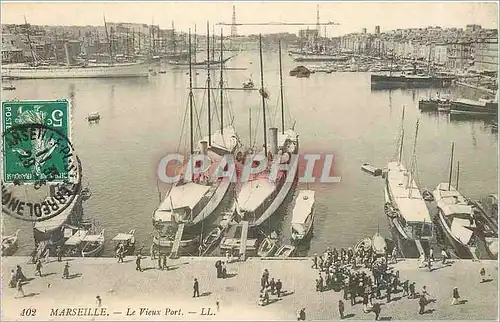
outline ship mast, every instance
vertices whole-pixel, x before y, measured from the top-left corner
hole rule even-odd
[[[192,79],[192,70],[191,55],[189,55],[189,95],[190,117],[190,153],[192,154],[194,153],[194,149],[193,128],[193,114],[194,116],[193,109],[193,95],[192,86],[193,88]],[[189,45],[191,45],[191,31],[189,28]],[[190,47],[189,48],[189,54],[191,54],[191,52]]]
[[[221,63],[220,70],[220,80],[219,84],[220,86],[220,114],[221,112],[220,126],[221,136],[223,133],[224,124],[223,113],[223,105],[224,107],[223,101],[224,103],[223,94],[223,67]],[[220,59],[222,62],[223,58],[223,31],[221,27],[221,35],[220,50],[221,48]]]
[[[419,123],[419,119],[417,119],[415,135],[413,148],[412,157],[411,167],[410,171],[410,175],[408,179],[409,194],[409,198],[412,198],[413,184],[412,185],[414,174],[416,170],[416,148],[418,133]]]
[[[37,63],[35,54],[30,38],[29,34],[29,30],[27,20],[25,16],[24,17],[25,24],[26,30],[26,34],[30,49],[30,52],[33,60],[33,64],[36,65]]]
[[[263,35],[259,34],[259,49],[260,63],[261,89],[261,93],[263,109],[263,120],[264,142],[264,148],[265,156],[267,159],[267,146],[266,115],[265,95],[264,84],[263,68],[262,47],[262,36]]]
[[[460,163],[458,160],[457,164],[457,168],[456,181],[456,190],[458,190],[459,186],[459,179],[460,167]]]
[[[282,65],[282,60],[281,45],[281,41],[280,39],[278,43],[279,45],[279,64],[280,86],[280,90],[281,110],[281,119],[282,133],[283,135],[285,130],[284,117],[284,95],[283,84]]]
[[[404,139],[404,122],[405,106],[403,106],[403,109],[401,123],[401,136],[400,140],[401,140],[399,147],[399,151],[398,164],[401,164],[402,160],[403,149]]]
[[[207,76],[207,87],[208,93],[207,91],[208,106],[207,104],[208,112],[208,146],[211,146],[211,89],[210,68],[210,40],[209,27],[209,23],[207,20]]]
[[[105,16],[103,15],[104,24],[106,36],[108,44],[108,49],[110,57],[110,61],[111,65],[113,63],[112,46],[111,42],[107,28],[106,19],[105,21]]]
[[[448,186],[448,190],[451,190],[451,185],[452,175],[453,167],[454,149],[454,142],[452,142],[451,153],[450,168],[449,175]]]

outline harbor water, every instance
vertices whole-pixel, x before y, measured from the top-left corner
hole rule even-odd
[[[295,128],[300,136],[300,153],[333,153],[335,157],[332,173],[342,178],[340,183],[299,184],[298,189],[314,189],[316,193],[316,215],[311,243],[301,254],[306,255],[322,252],[328,247],[351,247],[358,239],[371,235],[379,229],[382,235],[390,237],[384,212],[383,181],[360,171],[363,162],[382,167],[395,156],[402,109],[405,105],[405,160],[409,163],[417,118],[420,118],[417,148],[418,180],[421,188],[433,189],[448,178],[451,141],[455,143],[455,160],[460,161],[460,189],[466,197],[477,198],[497,191],[497,162],[498,148],[497,136],[488,121],[464,119],[456,120],[445,114],[420,113],[417,100],[437,94],[437,89],[413,89],[385,91],[370,91],[370,73],[316,73],[307,78],[290,77],[287,72],[298,65],[286,56],[283,61],[286,114],[288,127],[296,121]],[[85,214],[96,219],[106,231],[105,255],[113,255],[112,238],[118,233],[136,229],[137,244],[149,246],[152,240],[152,214],[168,187],[158,183],[156,172],[159,160],[168,153],[176,152],[188,102],[188,76],[185,69],[174,69],[160,63],[155,69],[165,69],[166,73],[143,79],[26,80],[13,82],[17,90],[3,93],[2,99],[72,99],[72,140],[83,165],[84,182],[92,191],[92,197],[84,204]],[[225,105],[230,104],[234,119],[234,124],[244,143],[249,139],[249,113],[252,113],[252,133],[262,145],[262,125],[254,126],[262,115],[261,99],[257,91],[225,91]],[[250,76],[259,87],[259,52],[242,52],[229,61],[228,66],[247,70],[227,70],[224,75],[227,87],[240,87]],[[279,126],[279,66],[277,52],[265,52],[264,57],[264,80],[270,96],[268,102],[268,124]],[[31,224],[4,216],[5,234],[9,234],[20,228],[18,256],[30,254],[34,244]],[[280,233],[284,242],[288,244],[293,195],[274,217],[270,225]],[[204,90],[195,90],[195,101],[202,118],[206,118],[207,105]],[[207,72],[198,69],[195,73],[195,87],[205,87]],[[100,123],[89,124],[86,119],[88,114],[98,111],[101,117]],[[464,90],[452,88],[445,91],[454,95]],[[206,121],[200,120],[201,131],[206,135]],[[467,93],[471,98],[480,94],[468,89]],[[214,71],[217,81],[219,72]]]

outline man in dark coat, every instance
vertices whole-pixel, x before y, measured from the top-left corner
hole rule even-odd
[[[275,293],[276,281],[275,283],[274,278],[271,278],[270,282],[269,283],[270,290],[271,294],[274,294]]]
[[[141,255],[139,255],[141,254],[137,255],[136,262],[136,270],[141,271],[142,273],[141,262]]]
[[[386,294],[387,302],[388,304],[391,300],[391,295],[392,291],[390,286],[388,286],[386,290]]]
[[[278,279],[275,286],[276,286],[276,290],[278,298],[280,298],[281,294],[282,287],[282,283],[280,279]]]
[[[340,319],[343,319],[344,317],[344,309],[345,311],[344,302],[341,300],[339,300],[338,303],[338,307]]]
[[[381,305],[379,303],[375,303],[373,306],[372,310],[375,314],[375,320],[378,320],[381,310]]]
[[[217,272],[217,278],[221,278],[222,266],[220,259],[219,261],[218,259],[215,264],[215,265]]]
[[[421,315],[425,313],[425,306],[427,303],[425,302],[427,302],[425,297],[422,293],[422,295],[420,295],[419,302],[419,314]]]
[[[410,294],[408,298],[413,299],[415,298],[415,282],[412,282],[409,286],[409,288]]]
[[[197,278],[194,279],[193,290],[193,297],[197,297],[201,296],[199,294],[199,284]]]
[[[403,284],[403,292],[402,296],[408,296],[409,292],[409,280],[405,280],[405,282]]]

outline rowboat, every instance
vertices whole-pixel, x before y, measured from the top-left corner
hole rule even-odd
[[[282,245],[278,250],[275,255],[275,257],[280,257],[284,258],[287,257],[291,257],[296,249],[295,246],[289,245]]]
[[[95,257],[100,255],[104,248],[104,240],[105,242],[104,234],[105,230],[103,228],[99,234],[89,234],[89,230],[82,228],[76,231],[72,236],[65,241],[65,245],[68,250],[69,257],[70,256]]]
[[[372,238],[372,248],[375,254],[380,255],[385,255],[387,248],[387,244],[384,238],[377,232]]]
[[[19,228],[15,233],[9,236],[6,236],[2,238],[2,251],[1,255],[4,256],[9,256],[13,254],[17,249],[18,244],[17,246],[18,235],[20,231]]]
[[[314,199],[315,192],[311,190],[304,190],[299,192],[293,211],[292,223],[291,228],[291,236],[292,240],[297,242],[302,240],[311,232],[313,224],[314,218],[314,207],[315,197]]]
[[[266,237],[261,243],[258,250],[257,254],[261,257],[267,257],[272,256],[277,249],[278,247],[275,239],[268,237]]]
[[[363,171],[370,174],[374,176],[381,176],[382,174],[382,169],[378,168],[375,167],[367,163],[364,163],[361,167],[362,171]]]
[[[372,248],[372,239],[368,237],[365,237],[357,242],[354,248],[354,252],[357,253],[361,250],[367,251],[368,249]]]

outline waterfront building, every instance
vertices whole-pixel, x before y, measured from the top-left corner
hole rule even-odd
[[[490,38],[479,41],[473,44],[474,65],[474,69],[478,71],[485,71],[498,72],[498,38]]]

